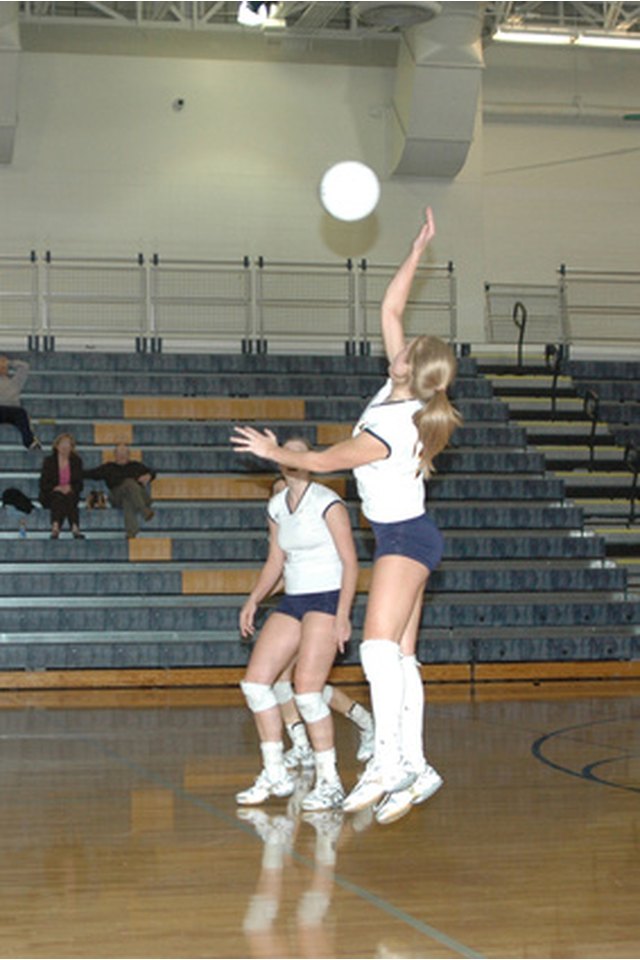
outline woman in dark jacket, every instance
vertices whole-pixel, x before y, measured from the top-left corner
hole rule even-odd
[[[50,509],[51,519],[51,539],[58,539],[64,520],[68,520],[74,539],[84,539],[84,535],[80,532],[78,504],[83,485],[83,463],[76,451],[75,439],[71,434],[63,433],[56,438],[53,444],[52,453],[44,459],[41,470],[39,499],[43,506]]]

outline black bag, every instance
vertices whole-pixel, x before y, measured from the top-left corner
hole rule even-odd
[[[11,487],[4,490],[2,497],[2,507],[11,506],[23,513],[29,514],[33,511],[34,506],[31,500],[23,492],[16,488]]]
[[[106,496],[104,492],[93,489],[86,498],[86,507],[91,510],[102,509],[106,509],[108,505]]]

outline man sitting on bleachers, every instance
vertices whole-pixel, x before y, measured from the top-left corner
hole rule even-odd
[[[26,361],[16,360],[12,362],[5,356],[0,356],[0,423],[8,423],[16,427],[20,432],[24,447],[28,449],[41,449],[41,443],[32,431],[28,414],[21,404],[21,391],[29,372],[29,365]]]
[[[107,462],[96,468],[83,471],[84,478],[104,481],[108,487],[110,500],[113,506],[123,510],[127,538],[131,539],[136,537],[139,531],[139,516],[148,521],[153,518],[154,512],[151,507],[151,498],[150,485],[157,473],[139,460],[131,460],[128,444],[120,443],[114,448],[114,460]]]

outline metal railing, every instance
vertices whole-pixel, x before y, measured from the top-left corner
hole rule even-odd
[[[630,502],[628,520],[628,525],[631,526],[635,523],[636,517],[636,509],[638,486],[638,476],[640,472],[640,448],[633,443],[629,443],[625,449],[624,458],[625,464],[632,474],[632,481],[629,496]]]
[[[0,257],[0,329],[13,333],[21,333],[28,337],[33,335],[38,331],[40,310],[39,272],[36,254],[32,252],[28,257],[16,257],[6,256]]]
[[[522,365],[522,355],[525,344],[543,344],[564,340],[564,332],[562,328],[557,285],[499,283],[485,283],[485,335],[488,343],[505,344],[515,343],[518,365]]]
[[[368,353],[381,342],[378,319],[381,297],[396,268],[362,262],[320,263],[269,261],[262,257],[235,261],[164,259],[159,255],[118,258],[58,257],[47,251],[41,258],[32,251],[28,257],[0,257],[0,326],[3,331],[29,338],[31,346],[53,349],[56,338],[87,343],[134,339],[139,349],[162,349],[162,340],[239,344],[245,352],[266,352],[269,344],[286,342],[343,349],[348,353]],[[456,284],[453,264],[419,269],[407,310],[407,333],[431,332],[456,341]]]
[[[485,334],[487,343],[506,344],[514,343],[520,355],[524,344],[561,343],[568,348],[571,344],[592,342],[629,343],[637,344],[640,339],[640,271],[602,271],[578,269],[561,264],[558,270],[558,279],[555,285],[496,283],[485,283]],[[526,315],[526,336],[515,319],[521,319]],[[523,311],[516,316],[517,305]]]
[[[264,349],[267,343],[291,340],[292,334],[308,342],[337,344],[344,342],[347,352],[353,352],[360,333],[356,327],[357,305],[356,299],[358,290],[352,260],[343,265],[278,261],[268,261],[261,257],[256,261],[255,282],[255,320],[254,331],[258,350]]]
[[[594,341],[637,342],[640,337],[640,271],[601,271],[572,268],[562,263],[558,271],[558,293],[565,343]]]
[[[253,276],[248,258],[240,263],[232,261],[216,261],[162,260],[154,253],[147,273],[148,281],[148,296],[145,312],[145,334],[154,339],[173,338],[224,339],[248,341],[252,335]]]
[[[41,292],[40,328],[43,336],[89,337],[98,335],[117,336],[129,334],[135,337],[143,335],[145,326],[146,285],[145,264],[141,256],[135,261],[119,258],[88,258],[54,257],[47,251],[39,276]]]
[[[453,262],[443,265],[431,265],[417,270],[405,313],[405,331],[409,337],[427,333],[441,337],[455,343],[457,339],[457,283]],[[380,327],[378,321],[380,304],[386,288],[395,273],[397,266],[371,264],[362,259],[358,266],[358,306],[360,313],[357,324],[362,333],[362,341],[366,349],[381,343]]]

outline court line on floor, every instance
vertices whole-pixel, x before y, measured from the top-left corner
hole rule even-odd
[[[484,960],[484,955],[457,941],[443,932],[395,906],[383,898],[338,874],[334,874],[333,883],[348,891],[402,923],[453,951],[461,957]],[[183,789],[164,777],[149,770],[140,764],[123,756],[94,738],[81,736],[80,738],[92,743],[106,756],[147,780],[172,791],[178,798],[211,814],[244,833],[254,840],[259,839],[253,828],[230,816],[213,804]],[[312,870],[316,869],[314,861],[292,849],[289,855],[297,862]]]
[[[552,731],[537,738],[532,745],[531,752],[535,759],[549,767],[570,776],[613,788],[630,792],[640,793],[640,788],[619,783],[606,779],[594,773],[595,768],[604,765],[639,756],[636,751],[625,752],[617,756],[594,761],[584,766],[580,769],[575,769],[553,761],[544,755],[543,749],[552,739],[564,737],[568,740],[575,739],[570,735],[578,731],[584,731],[603,724],[620,722],[620,717],[609,717],[581,723]],[[596,748],[600,745],[582,739],[583,744]]]

